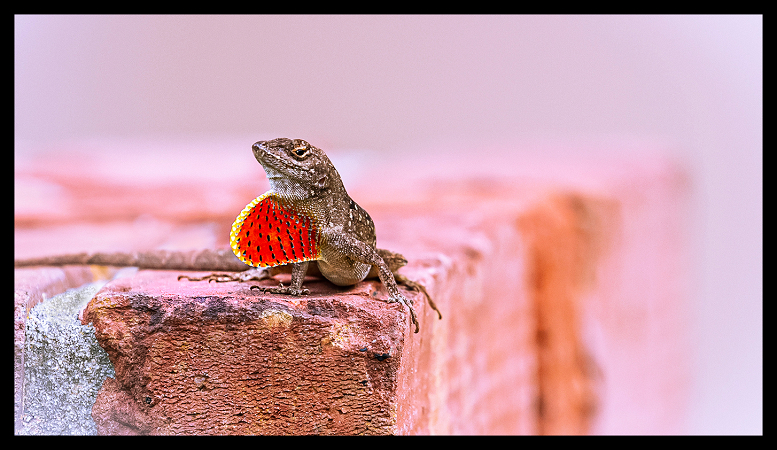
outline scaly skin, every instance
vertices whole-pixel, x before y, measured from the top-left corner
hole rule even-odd
[[[310,261],[316,261],[321,274],[335,284],[343,286],[355,284],[365,279],[372,268],[377,269],[379,278],[390,294],[387,302],[398,302],[408,307],[416,331],[420,330],[412,303],[401,294],[392,271],[376,249],[376,236],[374,223],[368,213],[349,197],[337,171],[323,151],[300,139],[279,138],[269,141],[256,142],[252,147],[254,155],[267,174],[271,189],[246,209],[236,221],[231,234],[231,243],[234,253],[245,263],[254,266],[272,266],[280,264],[292,264],[291,285],[263,290],[279,294],[300,295],[307,293],[302,284]],[[244,227],[251,227],[252,234],[246,232]],[[255,215],[253,210],[263,207]]]

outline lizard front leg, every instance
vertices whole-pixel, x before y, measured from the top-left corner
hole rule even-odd
[[[407,259],[401,254],[384,249],[375,249],[379,255],[388,266],[394,277],[397,284],[403,285],[415,291],[423,293],[432,309],[438,314],[439,319],[442,319],[442,315],[426,289],[423,285],[414,281],[399,273],[398,270],[407,264]],[[367,277],[378,277],[379,274],[376,266],[373,266]]]
[[[324,251],[325,255],[329,254],[325,261],[320,261],[318,266],[323,276],[332,281],[346,279],[350,277],[355,277],[354,283],[363,279],[367,274],[362,272],[360,276],[354,273],[355,267],[347,261],[357,261],[376,268],[378,277],[389,293],[389,299],[381,301],[392,303],[401,303],[409,309],[412,321],[415,326],[415,332],[418,333],[420,329],[412,301],[403,296],[399,290],[394,276],[391,269],[375,248],[346,234],[339,234],[334,236],[329,236],[326,240],[337,242],[337,246],[333,247],[335,251]]]
[[[292,264],[291,284],[289,286],[285,286],[281,283],[279,287],[271,288],[252,285],[249,289],[257,289],[264,292],[279,294],[284,294],[296,296],[305,295],[309,294],[309,290],[302,287],[304,279],[309,263],[308,261],[297,263]]]
[[[431,308],[438,314],[438,318],[442,320],[442,315],[438,308],[427,291],[424,285],[414,281],[399,273],[393,272],[393,275],[397,283],[405,286],[415,291],[423,293],[427,300]]]
[[[412,301],[404,297],[399,290],[394,275],[382,259],[376,254],[378,260],[374,265],[378,266],[379,274],[379,278],[388,291],[390,296],[386,301],[391,303],[396,302],[406,305],[410,312],[412,321],[415,326],[415,333],[418,333],[420,329],[416,314],[414,310]]]

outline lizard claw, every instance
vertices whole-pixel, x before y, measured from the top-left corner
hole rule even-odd
[[[415,329],[414,333],[418,333],[420,331],[420,327],[417,318],[416,314],[412,305],[408,303],[407,305],[411,315],[411,319],[414,325],[415,325]]]
[[[438,318],[442,320],[442,315],[430,295],[422,284],[416,282],[400,274],[394,274],[395,279],[398,284],[401,284],[417,292],[422,292],[425,296],[431,308],[438,314]]]
[[[411,316],[411,320],[415,327],[415,333],[417,333],[421,330],[418,322],[416,313],[413,307],[413,302],[400,294],[397,296],[391,296],[387,299],[382,301],[389,303],[399,303],[404,305],[408,307]]]
[[[411,320],[415,327],[415,329],[414,333],[418,333],[420,331],[420,327],[417,318],[415,311],[411,302],[407,301],[401,301],[399,302],[405,304],[408,308],[410,312],[411,318]]]

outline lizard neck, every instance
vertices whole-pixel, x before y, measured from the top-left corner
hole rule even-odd
[[[347,202],[348,195],[337,171],[333,170],[322,173],[315,177],[315,183],[308,180],[298,180],[291,177],[286,174],[275,173],[275,171],[266,169],[271,189],[282,199],[293,204],[302,203],[323,203],[335,205],[338,201]]]
[[[335,171],[327,175],[327,182],[322,186],[318,186],[308,183],[304,184],[286,177],[270,178],[271,188],[278,198],[291,207],[315,219],[319,226],[325,228],[343,221],[337,216],[344,211],[348,211],[351,200],[347,193],[339,176]]]

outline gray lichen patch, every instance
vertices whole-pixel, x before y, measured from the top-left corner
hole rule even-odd
[[[106,352],[99,346],[95,336],[95,328],[90,324],[82,326],[77,316],[104,283],[94,283],[67,291],[39,304],[32,309],[26,322],[26,330],[24,362],[24,398],[21,434],[48,435],[85,435],[96,434],[95,424],[91,416],[91,410],[98,392],[106,378],[115,376],[113,367]]]

